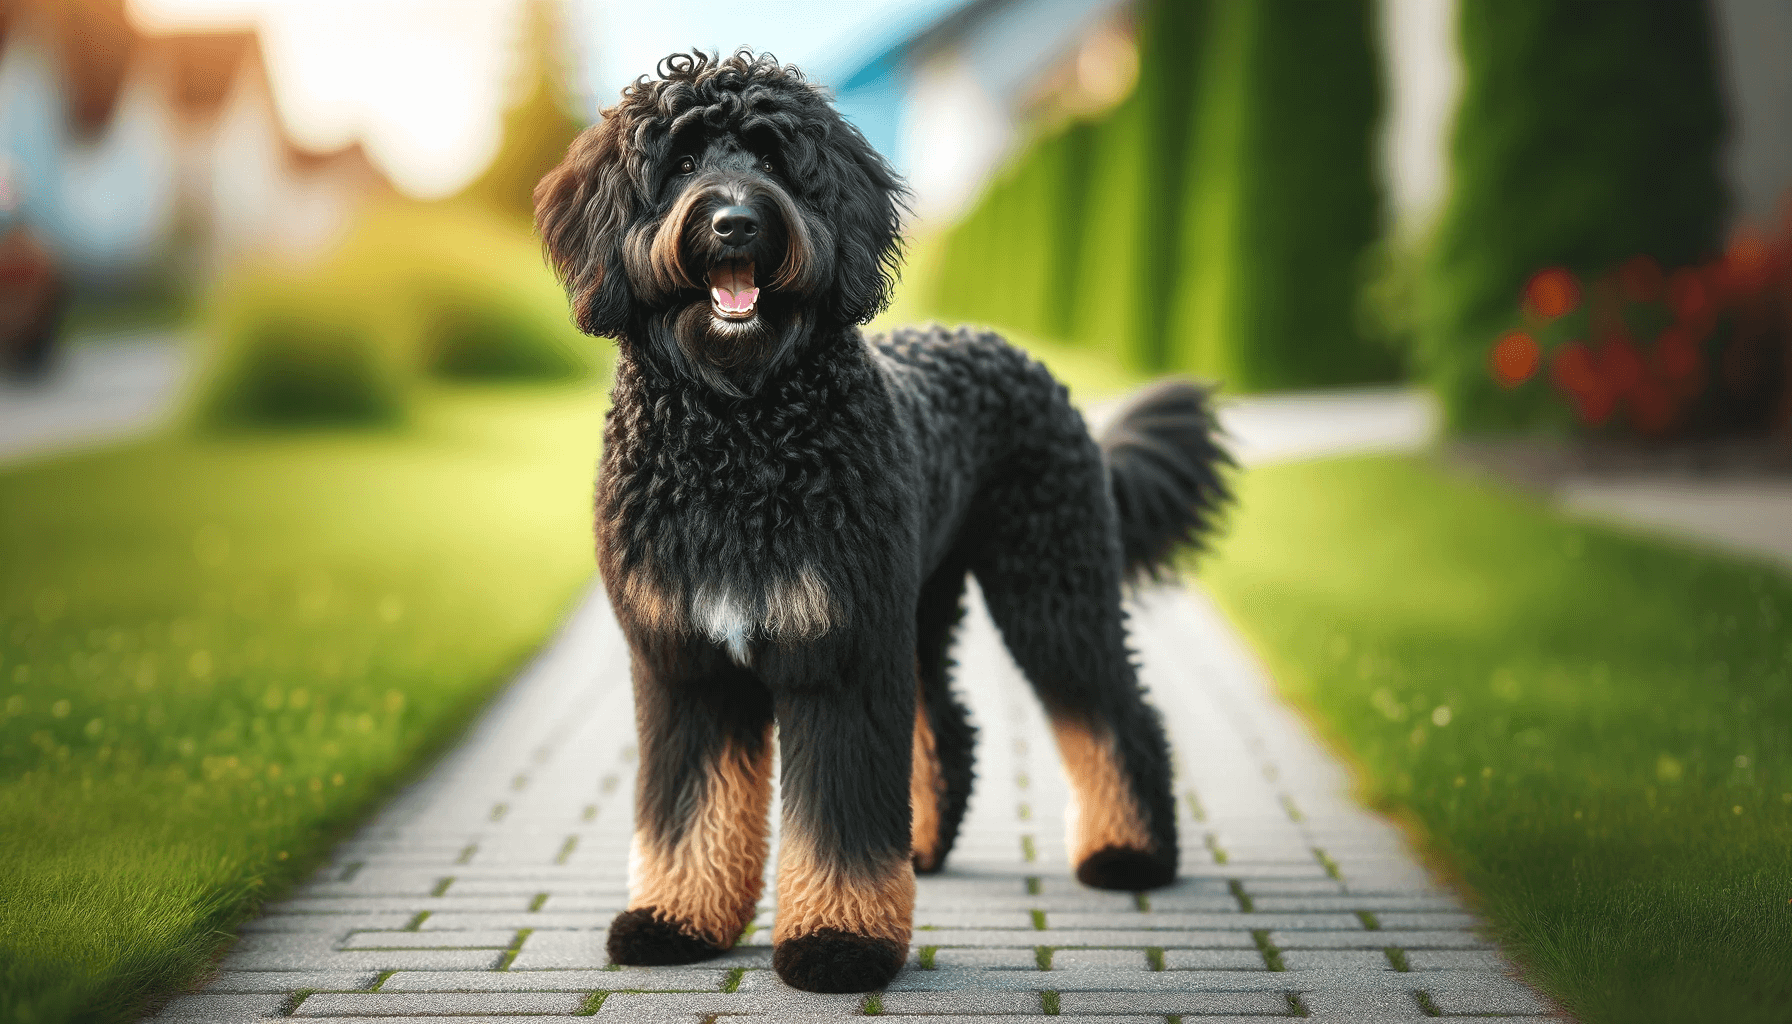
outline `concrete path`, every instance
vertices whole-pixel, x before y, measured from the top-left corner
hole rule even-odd
[[[173,412],[189,369],[185,351],[175,334],[145,333],[116,338],[89,340],[63,346],[50,376],[42,382],[26,385],[0,378],[0,465],[139,434],[162,424]]]
[[[1792,479],[1704,480],[1678,476],[1640,476],[1571,478],[1556,489],[1557,496],[1566,508],[1746,555],[1766,558],[1792,570]]]
[[[934,1024],[992,1016],[1127,1021],[1249,1021],[1305,1015],[1331,1021],[1413,1021],[1435,1016],[1544,1015],[1548,1007],[1515,979],[1455,896],[1430,880],[1390,825],[1351,802],[1346,774],[1272,693],[1255,660],[1201,593],[1155,589],[1135,602],[1134,637],[1176,750],[1183,857],[1178,885],[1141,896],[1084,889],[1071,878],[1061,835],[1067,787],[1042,715],[976,599],[958,646],[959,682],[980,730],[977,793],[946,874],[920,880],[912,961],[887,990],[874,997],[817,995],[786,989],[769,969],[774,865],[757,925],[728,957],[687,968],[618,968],[605,964],[605,927],[624,903],[635,775],[633,722],[623,640],[600,590],[593,590],[558,637],[449,757],[340,848],[314,879],[250,924],[205,991],[173,1000],[156,1019],[165,1023],[273,1018],[466,1020],[587,1014],[609,1021],[828,1020],[871,1013]],[[1399,437],[1385,428],[1362,444],[1423,443],[1423,429]],[[1260,458],[1296,450],[1272,437],[1243,447]]]

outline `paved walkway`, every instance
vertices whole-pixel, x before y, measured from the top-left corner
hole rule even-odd
[[[1623,522],[1682,540],[1689,539],[1736,553],[1768,559],[1792,570],[1792,478],[1735,480],[1687,478],[1683,475],[1637,474],[1617,477],[1589,477],[1566,480],[1556,491],[1558,499],[1569,509]]]
[[[26,386],[0,376],[0,464],[114,440],[153,429],[171,415],[189,369],[185,352],[175,335],[151,332],[116,338],[94,339],[62,346],[49,378]]]
[[[1394,829],[1349,800],[1347,776],[1271,693],[1258,666],[1217,612],[1197,591],[1153,590],[1136,605],[1133,635],[1177,753],[1183,876],[1176,886],[1141,896],[1084,889],[1071,878],[1061,836],[1067,789],[1042,715],[976,600],[959,644],[959,683],[980,729],[977,790],[947,873],[920,880],[912,962],[884,992],[874,997],[818,995],[787,989],[769,969],[773,888],[752,931],[728,957],[687,968],[616,968],[604,962],[605,927],[624,902],[635,771],[632,715],[623,641],[601,592],[594,589],[558,637],[449,757],[340,848],[314,879],[250,924],[206,991],[178,998],[161,1011],[162,1024],[283,1017],[459,1020],[586,1014],[612,1021],[828,1020],[870,1013],[936,1024],[994,1015],[1114,1021],[1247,1021],[1307,1015],[1322,1021],[1410,1021],[1438,1015],[1544,1015],[1546,1009],[1476,932],[1476,920],[1419,868]],[[1404,441],[1383,429],[1362,444],[1421,444],[1428,427],[1412,418]],[[1265,442],[1241,448],[1262,457],[1295,450]]]

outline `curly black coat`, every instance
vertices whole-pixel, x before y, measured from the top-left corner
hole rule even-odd
[[[949,646],[969,574],[1051,719],[1075,792],[1068,844],[1078,877],[1089,885],[1137,891],[1173,880],[1178,852],[1167,745],[1129,661],[1120,593],[1126,576],[1154,573],[1179,545],[1195,543],[1225,493],[1204,390],[1173,382],[1143,394],[1098,444],[1050,374],[993,334],[935,327],[867,337],[856,327],[885,307],[898,263],[904,188],[879,155],[795,69],[743,50],[727,58],[677,54],[628,88],[535,190],[537,225],[584,331],[614,337],[620,350],[596,498],[599,565],[632,651],[641,765],[630,904],[608,934],[611,960],[634,964],[689,962],[727,950],[754,915],[766,855],[773,723],[782,755],[784,800],[774,967],[790,985],[826,992],[880,987],[907,957],[915,871],[938,871],[953,844],[970,793],[972,728],[949,686]]]

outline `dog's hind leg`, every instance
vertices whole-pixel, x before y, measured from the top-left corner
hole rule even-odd
[[[1101,459],[1086,434],[1063,442],[1049,463],[986,495],[988,528],[974,568],[992,618],[1048,714],[1072,788],[1067,841],[1076,876],[1087,885],[1137,891],[1173,881],[1179,856],[1168,747],[1159,715],[1145,702],[1127,647],[1121,600],[1121,563]]]
[[[950,644],[958,621],[962,618],[962,602],[967,576],[963,562],[950,561],[923,585],[917,613],[917,645],[919,688],[914,741],[911,793],[913,863],[918,873],[940,871],[955,841],[972,790],[974,728],[969,724],[967,711],[950,690]]]
[[[766,686],[714,649],[662,634],[631,638],[639,746],[639,775],[629,907],[612,922],[607,947],[612,963],[633,965],[678,964],[707,959],[729,949],[756,912],[767,854],[772,750],[772,704]]]

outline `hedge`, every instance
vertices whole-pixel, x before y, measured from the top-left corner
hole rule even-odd
[[[1424,274],[1418,353],[1421,369],[1440,395],[1451,427],[1469,430],[1537,427],[1561,422],[1561,409],[1546,389],[1511,394],[1500,390],[1486,367],[1495,336],[1512,322],[1517,297],[1530,274],[1557,265],[1587,279],[1640,254],[1669,267],[1701,263],[1717,252],[1727,202],[1718,160],[1726,123],[1717,78],[1710,11],[1698,0],[1610,3],[1603,0],[1462,0],[1458,30],[1465,82],[1451,142],[1451,190]]]

